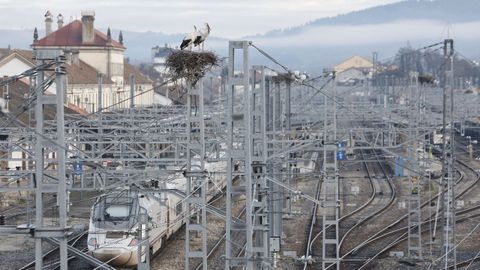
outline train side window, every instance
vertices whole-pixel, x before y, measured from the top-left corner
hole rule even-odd
[[[183,210],[183,206],[181,202],[177,204],[175,210],[175,212],[177,216],[181,215]]]

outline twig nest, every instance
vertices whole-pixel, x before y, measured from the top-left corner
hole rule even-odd
[[[203,52],[181,51],[176,51],[169,55],[166,60],[166,66],[169,70],[171,74],[173,80],[184,79],[193,86],[214,66],[218,65],[219,60],[218,56],[211,52]]]
[[[293,73],[289,72],[285,73],[280,73],[277,75],[272,77],[273,82],[277,83],[288,82],[292,82],[296,80],[295,75]]]
[[[427,74],[423,74],[418,76],[418,80],[420,84],[434,84],[435,82],[435,77],[433,75]]]

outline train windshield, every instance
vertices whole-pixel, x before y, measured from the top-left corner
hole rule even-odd
[[[136,222],[136,217],[138,214],[138,201],[136,195],[127,190],[121,192],[110,194],[100,197],[98,201],[95,203],[93,213],[93,221],[98,228],[126,229],[130,229]]]
[[[107,219],[116,220],[127,220],[129,216],[130,212],[130,205],[109,205],[105,210],[105,216]]]

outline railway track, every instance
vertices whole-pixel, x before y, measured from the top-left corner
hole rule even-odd
[[[368,258],[358,269],[364,269],[373,261],[381,255],[386,252],[403,242],[407,241],[407,227],[402,227],[404,228],[398,229],[390,233],[393,234],[404,232],[392,242],[390,243],[378,252],[372,257]],[[463,215],[467,212],[457,213],[457,217],[456,222],[457,224],[470,221],[473,218],[480,217],[480,213],[465,216]],[[480,205],[469,209],[468,209],[467,213],[475,210],[480,210]],[[427,228],[422,229],[422,234],[428,233],[431,229],[427,227]],[[435,219],[429,219],[421,222],[423,226],[424,225],[431,221]]]
[[[357,269],[364,269],[373,259],[368,258],[376,257],[398,244],[406,240],[407,233],[402,234],[399,238],[397,234],[408,231],[406,226],[399,229],[393,229],[408,217],[408,214],[403,216],[394,222],[386,226],[382,229],[353,249],[352,249],[340,257],[343,262],[358,262],[365,261],[366,263],[360,265]],[[385,242],[390,243],[386,248],[384,244],[380,251],[375,254],[369,256],[359,257],[358,252],[368,246],[371,251],[373,241],[374,243],[380,240],[385,240]],[[472,168],[468,168],[477,174],[475,181],[470,182],[464,181],[465,188],[457,192],[456,198],[459,198],[472,191],[472,190],[477,184],[479,180],[478,173]],[[422,208],[433,201],[437,199],[438,195],[430,200],[422,204]],[[457,184],[462,182],[464,178],[464,174],[460,172],[460,176],[456,182]],[[357,259],[352,259],[346,257],[349,256],[356,255]],[[473,216],[458,220],[461,221],[466,221]],[[467,167],[469,166],[462,161],[458,161],[459,164],[463,164]],[[461,211],[457,214],[462,214],[468,212],[468,211]],[[477,207],[468,210],[473,211],[478,209]],[[424,223],[431,221],[427,219]],[[326,269],[331,269],[331,266]],[[384,239],[388,237],[391,239]],[[457,187],[461,187],[458,184]],[[426,230],[421,231],[425,232]]]
[[[341,251],[346,239],[356,230],[358,229],[368,221],[380,215],[392,205],[395,200],[397,196],[397,192],[395,186],[390,178],[387,174],[375,150],[371,152],[374,155],[381,172],[385,181],[382,181],[372,176],[372,172],[365,161],[364,164],[369,178],[374,185],[374,196],[372,202],[368,205],[380,205],[381,207],[376,209],[371,212],[367,211],[367,207],[362,208],[361,211],[358,211],[352,215],[349,215],[345,218],[340,221],[344,222],[348,219],[354,219],[354,224],[344,234],[341,239],[339,243],[339,247],[340,251]],[[350,243],[358,238],[358,235],[354,237],[350,237],[349,242]],[[387,199],[385,196],[387,195],[380,189],[386,190],[389,195]],[[381,184],[385,187],[380,188]]]
[[[308,261],[311,255],[311,248],[313,244],[314,240],[315,241],[319,234],[318,234],[314,237],[312,237],[314,232],[314,228],[317,222],[317,220],[318,204],[314,204],[314,208],[313,208],[309,226],[308,233],[306,248],[304,257],[304,265],[303,269],[305,270],[308,265]],[[315,199],[319,201],[320,198],[322,183],[321,181],[318,181],[315,193]]]
[[[407,226],[396,229],[392,229],[403,221],[408,217],[408,213],[393,223],[388,225],[383,229],[344,255],[341,259],[345,260],[347,255],[352,255],[350,254],[358,255],[359,250],[365,250],[368,246],[368,250],[376,249],[376,252],[362,257],[366,260],[357,269],[364,269],[375,259],[392,248],[407,240]],[[475,180],[468,183],[468,181],[464,181],[463,189],[456,193],[456,200],[464,196],[470,192],[477,186],[480,179],[479,173],[473,168],[461,160],[457,160],[457,163],[465,167],[476,175]],[[466,213],[480,209],[480,206],[476,206],[470,209],[456,212],[459,217]],[[472,218],[480,215],[478,214],[474,214],[469,216],[456,219],[459,223],[467,221]],[[422,225],[432,221],[435,215],[431,215],[422,221]],[[436,196],[421,205],[422,208],[433,201],[437,199],[439,195]],[[455,183],[460,184],[466,175],[462,172],[459,178]],[[430,231],[430,227],[422,230],[422,234]],[[457,185],[457,189],[463,186]],[[382,243],[388,243],[386,245]]]
[[[396,189],[390,178],[389,178],[376,153],[374,153],[383,177],[387,181],[384,181],[388,187],[379,182],[379,179],[372,176],[373,174],[367,163],[363,161],[363,165],[365,169],[371,190],[370,196],[366,202],[351,212],[339,218],[339,224],[341,225],[347,220],[351,218],[353,223],[352,224],[349,228],[343,235],[339,244],[339,249],[347,238],[347,236],[360,226],[372,218],[382,213],[392,205],[396,197]],[[312,238],[312,232],[316,222],[312,222],[310,226],[306,250],[304,258],[308,258],[312,253],[313,246],[323,233],[323,229]],[[382,206],[372,212],[366,211],[365,211],[373,204]],[[385,199],[383,191],[381,191],[383,185],[383,188],[388,190],[389,197],[384,204]],[[316,220],[317,211],[312,212],[312,220]],[[305,261],[303,267],[304,270],[308,268],[308,261]],[[362,150],[361,155],[364,160],[364,154]]]
[[[210,261],[211,258],[218,257],[216,253],[220,252],[220,248],[224,242],[226,237],[226,232],[224,232],[222,237],[216,241],[211,249],[207,254],[207,259],[209,259]],[[245,213],[246,208],[244,207],[236,217],[237,218],[241,218]],[[201,263],[194,269],[198,270],[202,269],[203,265],[203,263]],[[240,250],[240,251],[245,248],[245,246],[244,244]]]
[[[241,243],[238,241],[245,239],[240,235],[243,232],[236,232],[232,239],[239,239],[235,241],[232,245],[236,250],[235,251],[236,257],[240,257],[241,255],[245,253],[246,247],[246,243]],[[220,257],[216,253],[221,251],[220,247],[222,247],[225,240],[226,234],[224,233],[221,238],[216,241],[212,248],[207,255],[209,260],[212,260],[213,258]],[[318,186],[321,185],[320,180],[317,184],[317,189],[316,196],[317,200],[320,193]],[[244,207],[237,216],[238,219],[246,212]],[[213,269],[222,269],[224,265],[220,265],[215,268],[215,265],[209,264]],[[318,164],[318,155],[311,155],[316,159],[313,164]],[[198,270],[202,268],[202,262],[195,268]],[[319,168],[313,168],[316,170]],[[314,208],[316,208],[316,204]]]
[[[398,226],[404,221],[408,218],[408,213],[391,223],[385,226],[376,233],[363,242],[347,252],[339,259],[345,260],[347,256],[357,255],[360,250],[364,249],[368,245],[372,243],[381,239],[384,239],[387,235],[391,235],[390,230],[394,230]],[[421,207],[423,208],[427,205],[436,200],[439,195],[435,195],[432,199],[422,203]],[[462,181],[464,177],[463,174],[461,174],[456,182],[458,183]]]
[[[44,263],[44,269],[59,269],[59,262],[58,258],[59,256],[59,247],[55,247],[44,253],[42,258]],[[88,231],[84,231],[80,233],[73,236],[67,241],[68,245],[78,248],[82,243],[81,242],[86,240],[87,235]],[[31,269],[35,267],[35,259],[22,267],[18,270],[24,270]],[[70,255],[68,258],[69,261],[75,257]],[[86,244],[84,249],[81,250],[86,253]]]
[[[32,201],[32,205],[28,207],[24,204],[10,207],[0,212],[0,216],[1,215],[5,216],[6,224],[10,220],[15,219],[16,222],[18,222],[19,218],[26,215],[30,214],[34,220],[36,208]],[[48,216],[48,211],[56,211],[57,207],[56,202],[56,198],[50,198],[44,202],[43,214]],[[93,195],[93,197],[89,197],[85,199],[79,200],[70,201],[71,205],[84,202],[93,201],[98,197]],[[72,214],[71,217],[75,217]]]

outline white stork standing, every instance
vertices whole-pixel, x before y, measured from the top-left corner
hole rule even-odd
[[[199,35],[199,31],[197,29],[195,25],[193,26],[195,31],[186,34],[180,46],[180,49],[183,50],[188,47],[190,51],[192,48],[192,44],[193,46],[194,42]]]
[[[204,43],[211,31],[211,29],[208,23],[205,23],[205,28],[201,30],[198,31],[198,35],[199,34],[194,41],[194,45],[195,47],[201,45],[202,45],[201,49],[203,52],[204,48]]]

